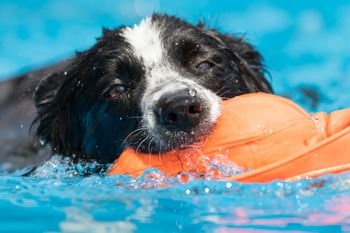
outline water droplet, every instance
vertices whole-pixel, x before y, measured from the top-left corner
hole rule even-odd
[[[24,127],[22,123],[20,126],[20,128],[23,128]]]
[[[65,77],[66,76],[68,72],[66,70],[64,73]]]
[[[123,120],[123,117],[120,117],[119,120]]]
[[[231,188],[232,187],[232,183],[228,182],[227,184],[226,182],[226,188]]]
[[[205,193],[209,193],[210,189],[207,187],[204,189]]]
[[[39,139],[39,142],[41,146],[44,146],[45,142],[45,141],[41,139],[40,141]]]
[[[196,91],[193,89],[189,89],[188,94],[192,96],[196,96]]]
[[[192,192],[188,189],[186,189],[185,193],[188,195]]]

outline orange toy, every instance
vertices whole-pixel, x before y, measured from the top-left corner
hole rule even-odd
[[[222,113],[213,132],[199,143],[191,146],[184,150],[174,151],[159,155],[136,153],[132,148],[127,148],[109,170],[108,175],[117,174],[126,174],[139,177],[148,168],[157,168],[168,176],[174,176],[181,172],[208,173],[210,160],[214,159],[222,165],[233,164],[244,170],[250,169],[249,172],[229,177],[228,179],[245,182],[265,182],[277,179],[292,180],[313,177],[328,173],[335,173],[350,170],[350,112],[350,108],[334,112],[329,115],[323,112],[310,115],[293,102],[285,98],[269,94],[257,93],[243,95],[222,102]],[[214,174],[214,178],[221,178],[219,170]]]

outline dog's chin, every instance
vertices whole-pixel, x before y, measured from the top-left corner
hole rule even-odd
[[[181,150],[187,148],[196,143],[211,133],[216,123],[203,122],[193,129],[189,131],[185,131],[169,130],[164,128],[158,127],[154,130],[149,131],[145,131],[129,139],[129,146],[138,152],[154,154],[165,153],[174,150]]]

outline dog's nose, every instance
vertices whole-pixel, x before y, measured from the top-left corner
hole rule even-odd
[[[158,123],[163,126],[172,129],[178,130],[189,131],[197,125],[199,124],[203,111],[203,107],[201,102],[195,95],[195,90],[183,90],[175,93],[164,95],[161,97],[156,105],[154,110]]]

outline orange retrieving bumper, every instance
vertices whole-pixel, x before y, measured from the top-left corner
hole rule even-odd
[[[157,168],[168,176],[173,176],[183,172],[203,173],[207,171],[209,164],[208,160],[218,157],[225,158],[222,163],[233,163],[244,170],[251,169],[247,172],[224,179],[246,182],[266,182],[278,179],[291,180],[313,177],[328,173],[337,173],[350,170],[350,109],[336,111],[328,115],[323,112],[309,114],[293,102],[285,98],[263,93],[256,93],[239,96],[222,102],[222,112],[212,133],[200,142],[183,150],[173,151],[158,155],[136,153],[132,148],[127,148],[109,170],[108,175],[117,174],[126,174],[138,177],[148,168]],[[214,178],[222,178],[218,173]]]

